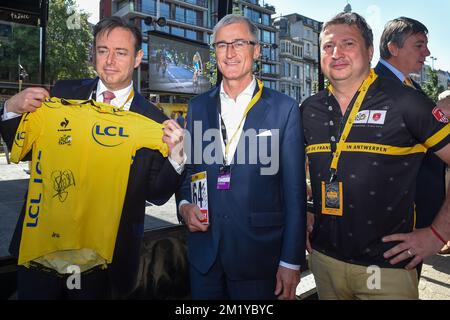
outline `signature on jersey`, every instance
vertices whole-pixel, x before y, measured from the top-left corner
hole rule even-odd
[[[53,171],[51,176],[53,183],[53,188],[56,192],[53,196],[53,198],[58,197],[58,198],[60,202],[64,202],[67,198],[69,193],[68,191],[69,187],[74,186],[75,186],[75,181],[73,172],[70,170],[56,170],[58,171]]]

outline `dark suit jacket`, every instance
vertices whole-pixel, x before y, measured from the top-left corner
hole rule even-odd
[[[187,129],[192,139],[190,164],[186,168],[186,176],[177,196],[179,200],[183,199],[191,201],[190,179],[192,174],[207,171],[208,196],[210,225],[206,232],[193,232],[188,234],[188,257],[192,266],[202,273],[207,273],[216,259],[220,259],[221,263],[228,278],[234,280],[274,279],[280,260],[292,264],[299,265],[305,263],[305,219],[306,209],[303,134],[298,103],[289,97],[271,89],[264,88],[262,96],[247,115],[244,128],[248,138],[239,141],[231,169],[231,190],[217,190],[216,186],[219,170],[223,157],[218,133],[219,123],[218,117],[219,89],[218,87],[190,100],[187,118]],[[266,138],[269,143],[267,149],[263,154],[272,153],[272,163],[277,160],[279,164],[277,173],[269,175],[262,175],[260,169],[270,165],[263,165],[258,154]],[[200,158],[200,152],[205,155],[211,154],[211,142],[201,138],[207,129],[216,129],[214,141],[216,160],[210,165],[204,155]],[[236,163],[239,147],[244,147],[246,151],[245,164]],[[272,137],[256,137],[262,130],[272,130]],[[279,141],[279,149],[271,150],[270,141]],[[256,152],[247,152],[251,148]]]
[[[108,266],[109,278],[114,298],[124,297],[134,289],[139,263],[140,247],[144,229],[145,205],[145,200],[161,205],[167,201],[177,189],[182,178],[174,169],[168,160],[163,158],[159,152],[148,149],[141,149],[136,152],[136,156],[130,169],[129,179],[114,251],[113,262]],[[68,99],[88,99],[98,82],[98,78],[82,80],[67,80],[57,82],[51,92],[51,96],[60,97]],[[135,95],[129,110],[136,112],[161,123],[168,118],[164,114],[135,90]],[[2,135],[10,147],[21,117],[2,122],[1,129]],[[25,211],[23,207],[10,247],[10,253],[14,256],[18,257],[23,221]]]
[[[433,221],[443,204],[446,195],[445,174],[445,163],[432,152],[427,152],[425,156],[417,177],[415,201],[416,209],[416,227],[419,228],[428,227]],[[401,81],[396,75],[385,66],[379,62],[375,68],[375,72],[381,77],[385,77]],[[425,94],[419,84],[413,81],[415,88]]]

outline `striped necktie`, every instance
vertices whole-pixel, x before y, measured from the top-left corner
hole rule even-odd
[[[113,92],[109,91],[105,91],[104,93],[103,91],[103,102],[107,104],[110,104],[111,100],[113,100],[115,98],[115,94]]]
[[[411,79],[409,78],[411,77],[405,77],[404,81],[402,82],[406,85],[410,87],[415,89],[415,87]]]

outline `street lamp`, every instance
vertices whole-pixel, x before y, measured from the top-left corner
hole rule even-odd
[[[156,26],[163,27],[167,25],[167,21],[165,17],[160,17],[156,18],[156,17],[149,16],[143,19],[143,20],[146,26],[153,26],[153,30],[155,30]],[[150,32],[153,31],[149,29],[149,30],[143,32],[147,34],[147,53],[148,73],[148,86],[150,86]],[[139,84],[140,82],[140,72],[139,74]]]
[[[167,25],[167,21],[166,18],[162,17],[157,18],[157,19],[153,17],[149,16],[144,19],[144,23],[148,26],[152,25],[154,28],[157,24],[159,27],[163,27]]]
[[[434,61],[438,59],[437,58],[433,56],[430,56],[430,58],[432,61],[432,70],[434,70]]]
[[[352,8],[350,4],[349,4],[347,0],[347,5],[345,6],[343,11],[347,13],[348,13],[352,12]]]

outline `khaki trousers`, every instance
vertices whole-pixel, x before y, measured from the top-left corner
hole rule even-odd
[[[398,299],[406,300],[413,299],[418,300],[418,278],[416,269],[408,270],[404,269],[384,268],[380,268],[376,266],[371,266],[367,267],[348,263],[332,258],[317,251],[313,251],[309,260],[309,265],[314,275],[318,291],[319,300],[347,300],[360,299],[364,300],[373,299],[379,299],[383,300]]]

